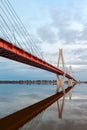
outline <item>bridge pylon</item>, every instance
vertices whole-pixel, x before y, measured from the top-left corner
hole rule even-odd
[[[56,93],[59,92],[60,87],[65,95],[64,81],[65,75],[65,70],[64,61],[62,49],[63,48],[59,49],[59,54],[58,59],[57,68],[61,67],[60,66],[61,64],[63,66],[61,66],[63,68],[61,68],[64,72],[64,73],[62,77],[61,79],[60,77],[57,73],[56,76],[57,85],[56,88]]]
[[[57,83],[56,88],[56,93],[58,93],[60,88],[61,88],[64,94],[63,98],[61,98],[61,99],[57,101],[58,115],[59,118],[62,119],[62,115],[64,106],[65,92],[64,84],[65,72],[64,60],[63,55],[62,49],[63,48],[59,49],[59,53],[58,58],[57,68],[59,68],[61,65],[61,68],[64,72],[63,76],[61,78],[57,73],[56,75],[56,79]]]

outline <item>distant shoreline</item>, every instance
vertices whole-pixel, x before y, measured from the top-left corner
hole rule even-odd
[[[2,80],[1,79],[0,84],[50,84],[55,85],[56,84],[56,80],[17,80],[19,81],[13,80]]]
[[[49,84],[56,85],[56,80],[0,80],[0,84]],[[77,81],[78,84],[84,83],[87,84],[87,81]],[[66,85],[68,82],[69,81],[65,81]]]

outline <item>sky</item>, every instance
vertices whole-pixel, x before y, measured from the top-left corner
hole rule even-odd
[[[67,67],[72,64],[72,73],[76,80],[86,80],[87,82],[87,76],[86,78],[87,72],[87,35],[86,37],[87,31],[87,1],[85,0],[84,1],[80,0],[53,0],[55,1],[47,0],[9,0],[17,14],[22,21],[29,33],[32,37],[35,42],[35,43],[40,49],[45,61],[46,61],[56,66],[57,65],[58,53],[59,48],[63,48],[63,53],[65,65]],[[55,79],[55,74],[29,66],[19,63],[0,57],[0,79],[2,80],[7,79],[11,80],[28,79],[34,80],[37,79]]]

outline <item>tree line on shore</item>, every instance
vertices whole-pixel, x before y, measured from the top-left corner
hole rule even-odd
[[[56,84],[56,80],[5,80],[3,81],[4,80],[0,81],[0,84],[54,84],[55,85]]]
[[[49,84],[56,85],[56,80],[0,80],[0,84]],[[80,84],[81,83],[86,83],[87,85],[87,81],[77,81],[76,83]],[[65,81],[66,84],[68,84],[68,81]]]

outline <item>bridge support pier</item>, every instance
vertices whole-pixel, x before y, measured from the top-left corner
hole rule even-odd
[[[56,93],[58,93],[60,88],[61,88],[64,94],[63,98],[60,98],[62,99],[57,101],[58,115],[59,118],[62,119],[62,115],[64,106],[65,92],[64,84],[65,72],[64,73],[62,78],[60,78],[60,77],[57,73],[56,76],[56,83],[57,81],[56,89]],[[59,53],[57,66],[58,69],[61,62],[62,62],[62,67],[63,71],[65,71],[64,62],[63,56],[62,49],[59,49]]]
[[[75,84],[72,83],[74,83],[73,79],[69,79],[68,82],[68,86],[71,87]],[[72,66],[70,64],[69,69],[69,73],[72,77]],[[71,101],[72,94],[72,90],[70,90],[69,94],[69,98]]]

